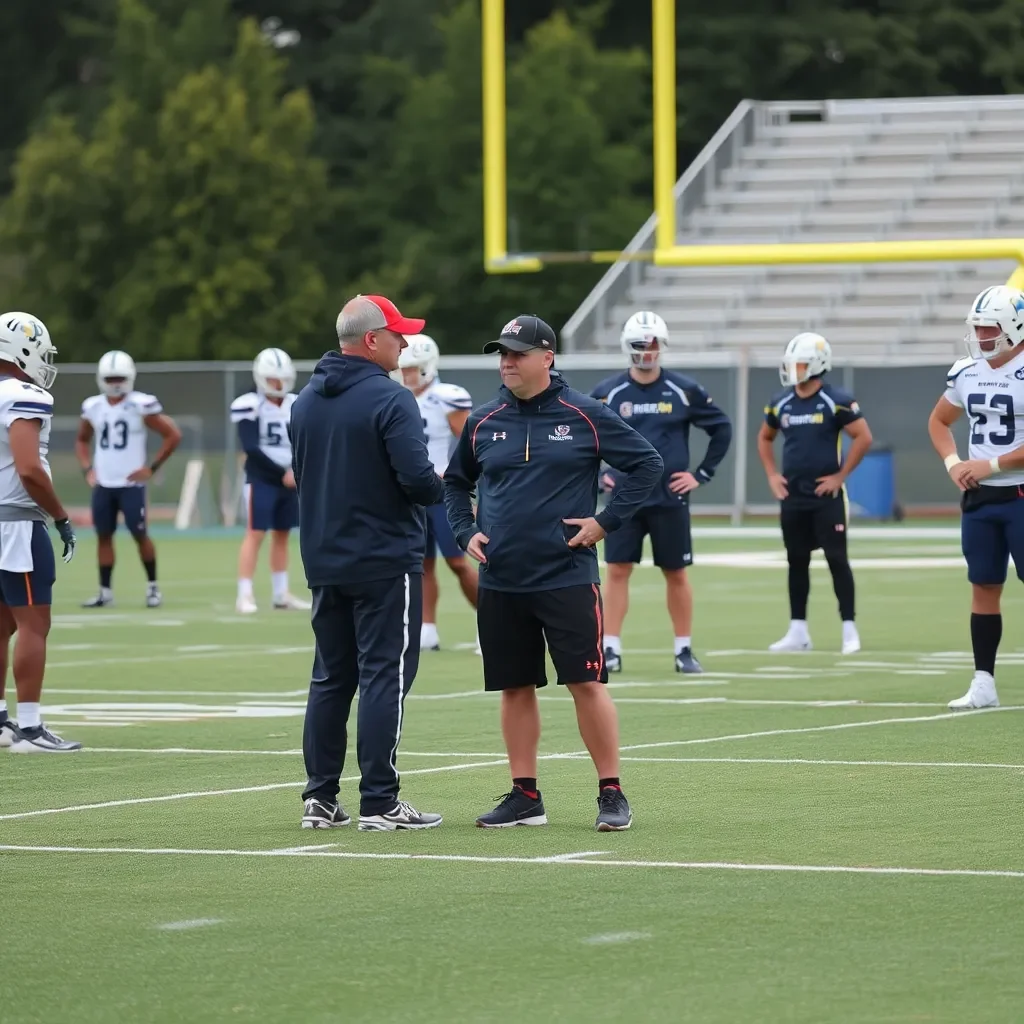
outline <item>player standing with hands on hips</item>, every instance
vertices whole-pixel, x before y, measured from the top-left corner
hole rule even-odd
[[[624,326],[619,342],[630,359],[630,370],[605,380],[591,393],[653,444],[665,462],[662,484],[654,488],[641,510],[604,542],[608,574],[605,590],[606,616],[605,656],[609,672],[622,671],[621,631],[628,607],[630,578],[634,564],[641,562],[645,535],[651,538],[654,563],[664,573],[668,609],[674,631],[675,671],[694,675],[704,670],[692,652],[693,595],[686,569],[693,561],[688,494],[710,481],[729,448],[733,429],[727,416],[696,381],[659,366],[661,353],[668,347],[669,335],[664,319],[651,311],[633,313]],[[703,461],[690,473],[690,425],[695,425],[709,434],[709,442]],[[609,470],[601,481],[613,493],[622,480]]]
[[[823,380],[832,365],[831,347],[825,338],[815,333],[801,333],[788,343],[780,369],[780,379],[786,390],[774,397],[764,409],[764,420],[758,436],[758,452],[774,497],[780,501],[780,521],[788,562],[788,585],[791,619],[787,634],[768,648],[774,652],[809,651],[812,647],[806,611],[810,588],[810,563],[813,550],[822,548],[832,577],[842,623],[842,654],[854,654],[862,647],[855,623],[855,585],[847,550],[848,516],[845,482],[866,454],[872,442],[872,434],[853,396]],[[780,430],[784,436],[782,473],[777,470],[772,443]],[[841,435],[845,432],[853,442],[844,460],[841,453]]]
[[[146,483],[177,448],[182,436],[175,423],[163,411],[161,403],[155,396],[133,390],[137,372],[133,359],[126,352],[115,350],[102,355],[97,368],[96,380],[102,394],[84,400],[75,445],[76,455],[92,491],[91,506],[93,524],[96,531],[100,588],[97,595],[81,605],[87,608],[101,608],[113,604],[112,577],[115,559],[114,538],[119,513],[135,542],[147,577],[146,607],[160,607],[162,599],[157,580],[155,545],[148,535],[146,509]],[[151,465],[146,466],[148,429],[161,436],[161,446]]]
[[[580,733],[598,771],[598,831],[629,829],[633,817],[619,780],[618,714],[606,688],[602,606],[595,544],[633,515],[661,477],[664,463],[653,446],[601,403],[569,388],[553,367],[556,338],[550,326],[536,316],[522,315],[506,324],[497,340],[485,344],[484,353],[499,352],[502,386],[496,399],[472,411],[444,477],[444,496],[456,540],[481,565],[477,620],[486,691],[501,691],[501,724],[512,776],[512,789],[494,809],[478,817],[477,826],[494,828],[545,824],[547,819],[537,781],[537,754],[541,728],[537,689],[547,684],[545,653],[550,652],[558,678],[573,697]],[[601,460],[628,475],[608,506],[595,516]],[[479,497],[475,518],[471,500],[474,490]]]
[[[63,561],[71,562],[77,542],[68,517],[53,488],[47,457],[54,401],[48,391],[58,373],[53,363],[57,352],[43,323],[28,313],[12,312],[0,315],[0,745],[15,753],[61,753],[81,749],[81,743],[64,740],[46,728],[41,719],[40,703],[46,660],[46,645],[51,622],[52,587],[55,581],[55,557],[45,525],[51,517],[63,543]],[[18,701],[18,722],[9,717],[4,691],[11,638],[16,633],[13,668]]]
[[[966,317],[968,357],[955,362],[948,373],[946,390],[932,411],[928,424],[930,439],[962,495],[961,543],[972,591],[970,626],[975,672],[967,693],[947,705],[954,711],[999,706],[995,680],[995,661],[1002,634],[1001,597],[1011,555],[1019,578],[1024,581],[1024,296],[1018,289],[996,285],[979,293]],[[968,461],[960,460],[951,427],[966,410],[970,423]]]

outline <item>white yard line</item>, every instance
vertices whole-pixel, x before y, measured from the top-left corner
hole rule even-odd
[[[875,760],[852,760],[785,758],[713,758],[636,757],[624,756],[619,759],[626,762],[698,764],[703,763],[718,764],[838,766],[867,766],[957,769],[999,769],[1024,771],[1024,764],[973,762],[934,762]]]
[[[155,848],[6,845],[0,845],[1,852],[146,856],[196,856],[274,858],[309,858],[394,861],[420,861],[450,863],[521,864],[588,867],[674,869],[718,871],[879,875],[1000,878],[1024,879],[1024,870],[983,869],[791,864],[760,864],[708,861],[604,860],[592,859],[597,854],[569,854],[550,857],[523,857],[389,852],[377,853],[328,850],[318,851]]]
[[[956,712],[927,716],[900,717],[799,728],[768,730],[746,733],[629,745],[619,748],[624,752],[797,734],[822,732],[894,724],[927,722],[958,718],[964,719],[1022,709],[1018,707],[1004,707],[971,712]],[[239,788],[191,792],[44,809],[0,815],[0,821],[21,819],[76,811],[174,801],[198,797],[231,795],[301,787],[301,781]],[[419,775],[479,768],[507,766],[507,759],[502,759],[416,769],[401,772],[403,776]],[[541,755],[541,760],[575,759],[587,756],[586,750],[566,753]],[[344,777],[341,782],[358,781],[358,777]]]
[[[223,923],[223,919],[201,918],[167,923],[156,925],[157,930],[166,931],[183,931],[212,926]]]
[[[253,756],[302,756],[303,752],[300,748],[282,750],[262,749],[186,748],[188,747],[155,748],[96,747],[85,746],[81,753],[180,755],[230,755]],[[470,758],[505,758],[505,754],[497,752],[420,752],[401,750],[401,757],[459,759]]]

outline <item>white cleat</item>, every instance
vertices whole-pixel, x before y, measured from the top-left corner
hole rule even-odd
[[[30,728],[18,727],[18,734],[9,748],[11,753],[66,753],[80,750],[82,746],[81,742],[65,740],[42,725]]]
[[[239,597],[236,602],[236,612],[240,614],[255,614],[258,610],[256,603],[252,597]]]
[[[948,707],[951,711],[966,710],[972,710],[1000,706],[993,676],[986,672],[976,671],[966,694],[962,697],[949,702]]]
[[[858,653],[861,649],[861,643],[859,634],[853,621],[843,621],[843,635],[841,653],[845,655]]]
[[[311,610],[312,604],[297,597],[288,592],[280,597],[274,599],[273,604],[273,608],[277,610]]]
[[[802,652],[808,652],[812,650],[813,646],[809,635],[800,635],[791,633],[787,633],[783,638],[769,646],[769,651],[775,653]]]

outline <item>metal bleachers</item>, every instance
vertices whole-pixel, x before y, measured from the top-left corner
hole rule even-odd
[[[775,242],[824,242],[1024,236],[1024,96],[741,104],[676,185],[678,240],[681,245]],[[562,331],[567,350],[599,351],[617,347],[620,324],[637,308],[653,308],[667,319],[677,351],[711,351],[747,347],[754,355],[775,356],[791,335],[800,330],[820,330],[847,355],[870,359],[898,351],[938,359],[953,358],[962,351],[963,319],[969,302],[984,285],[1004,282],[1015,267],[1010,261],[673,268],[623,260],[611,267]],[[627,252],[653,247],[653,216],[628,245]]]

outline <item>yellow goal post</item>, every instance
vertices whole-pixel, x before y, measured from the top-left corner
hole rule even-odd
[[[776,243],[684,246],[676,244],[676,35],[675,26],[676,0],[652,0],[652,35],[654,207],[656,218],[654,249],[631,251],[603,250],[510,253],[508,249],[505,54],[505,0],[481,0],[483,113],[483,241],[484,269],[490,274],[538,272],[551,263],[609,264],[625,260],[643,261],[662,266],[752,266],[794,264],[906,262],[1013,259],[1019,264],[1007,284],[1024,289],[1024,238],[920,240],[838,243]]]

